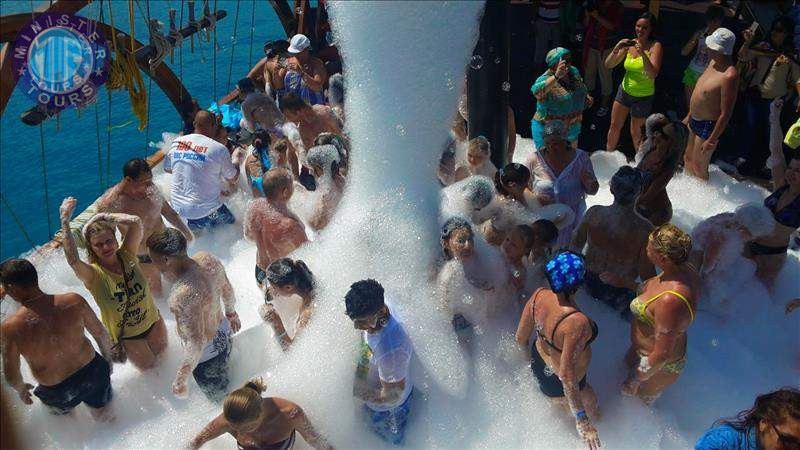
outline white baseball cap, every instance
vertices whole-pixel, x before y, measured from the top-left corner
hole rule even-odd
[[[296,54],[300,53],[308,48],[311,44],[309,38],[302,34],[296,34],[291,38],[289,47],[288,48],[288,53]]]
[[[720,27],[715,30],[711,35],[707,36],[705,41],[708,48],[719,52],[725,55],[731,55],[734,47],[736,38],[734,33],[728,29]]]

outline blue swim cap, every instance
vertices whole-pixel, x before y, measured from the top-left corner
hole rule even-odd
[[[584,283],[585,271],[585,267],[583,259],[580,255],[570,251],[563,251],[551,259],[546,265],[545,269],[547,277],[553,292],[558,293],[571,290]]]

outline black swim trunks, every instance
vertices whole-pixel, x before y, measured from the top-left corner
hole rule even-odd
[[[110,364],[99,354],[95,352],[95,357],[87,364],[58,384],[53,386],[38,385],[33,392],[54,414],[59,415],[67,414],[82,402],[91,408],[97,409],[105,406],[111,401],[112,393],[110,378]]]
[[[564,397],[565,395],[562,384],[558,376],[547,365],[539,353],[535,345],[531,349],[531,368],[535,377],[539,384],[540,389],[544,395],[551,398]],[[583,390],[586,385],[586,375],[579,381],[579,390]]]
[[[200,388],[209,400],[216,402],[220,402],[224,399],[228,392],[229,379],[228,370],[228,362],[231,350],[231,339],[229,334],[223,333],[218,331],[210,345],[216,346],[217,355],[206,361],[199,363],[192,372],[194,378]]]
[[[623,315],[629,321],[631,317],[629,308],[629,304],[636,296],[635,292],[627,289],[609,285],[602,281],[597,274],[587,271],[585,278],[585,282],[587,289],[592,297],[606,304]]]

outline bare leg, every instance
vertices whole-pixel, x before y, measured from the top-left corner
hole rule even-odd
[[[696,159],[695,152],[695,147],[696,135],[690,130],[684,157],[684,171],[689,175],[693,176],[697,176],[695,168],[695,163]]]
[[[694,141],[695,168],[696,176],[703,180],[708,181],[709,177],[709,172],[708,168],[713,154],[713,150],[709,151],[703,151],[703,145],[706,141],[698,137]]]
[[[156,366],[160,360],[159,355],[165,350],[167,343],[167,339],[166,328],[163,319],[159,319],[159,321],[154,324],[152,329],[146,338],[125,340],[123,342],[129,361],[141,370],[147,370]]]
[[[776,255],[757,255],[753,258],[757,266],[756,275],[770,291],[774,285],[775,280],[780,272],[786,260],[786,253]]]
[[[630,125],[631,135],[635,151],[638,152],[642,139],[642,126],[645,124],[646,118],[642,118],[636,117],[631,116],[631,120]]]
[[[110,423],[116,420],[111,404],[105,406],[100,408],[89,408],[90,413],[94,419],[98,422],[106,423]]]
[[[615,151],[619,141],[620,133],[629,112],[631,109],[616,101],[613,104],[611,115],[611,120],[607,138],[606,151]]]

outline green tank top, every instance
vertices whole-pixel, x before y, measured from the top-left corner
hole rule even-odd
[[[631,96],[636,97],[645,97],[654,95],[655,89],[655,82],[645,73],[643,59],[641,56],[634,58],[628,53],[624,62],[625,74],[622,83],[622,87],[625,92]],[[644,52],[650,57],[650,51]]]

